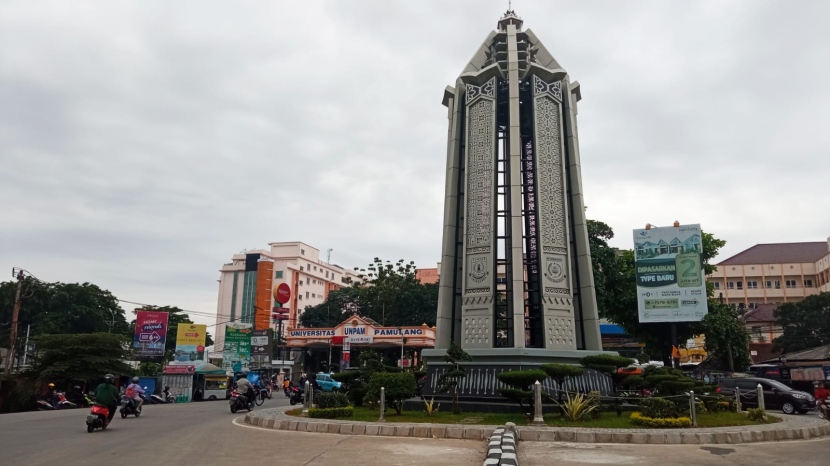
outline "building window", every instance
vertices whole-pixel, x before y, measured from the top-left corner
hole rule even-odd
[[[768,280],[766,282],[766,288],[772,288],[772,281]]]
[[[796,281],[794,280],[786,280],[785,284],[787,288],[796,288]]]
[[[757,289],[758,285],[757,286],[757,281],[747,281],[747,289]]]
[[[283,278],[283,271],[277,271],[276,274],[276,278],[280,279]]]
[[[316,298],[316,294],[314,293],[312,293],[312,298]]]
[[[807,288],[811,288],[813,287],[812,280],[808,280],[810,279],[806,280],[805,281],[805,287]]]
[[[304,271],[304,267],[302,266],[300,266],[300,270],[301,272]]]
[[[761,326],[752,326],[751,329],[751,333],[753,337],[757,340],[760,340],[762,335],[762,330]]]
[[[756,307],[756,303],[751,303],[753,302],[749,303],[749,309],[755,309]]]
[[[738,308],[741,309],[745,309],[745,303],[738,303]]]
[[[713,282],[713,286],[715,290],[720,289],[720,282]],[[497,283],[501,283],[498,280],[497,278]],[[506,284],[506,279],[504,281]]]
[[[301,255],[304,255],[305,254],[305,250],[303,249],[301,249]]]
[[[310,293],[310,292],[306,292],[306,297],[308,300]]]
[[[734,289],[734,282],[728,282],[727,284],[727,288],[730,289]]]
[[[739,290],[742,290],[743,288],[743,282],[738,280],[736,288]]]
[[[325,277],[328,278],[329,278],[329,273],[327,270],[325,273]]]
[[[299,296],[298,294],[298,299],[300,300],[304,299],[303,298],[301,294]]]
[[[314,266],[314,271],[317,271],[317,266]]]
[[[301,279],[299,282],[299,286],[302,286],[303,285],[303,281]]]

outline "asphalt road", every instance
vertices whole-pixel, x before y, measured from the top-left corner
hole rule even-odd
[[[316,466],[377,465],[481,465],[485,454],[485,442],[441,439],[414,439],[289,432],[257,428],[239,424],[240,414],[231,414],[226,401],[164,405],[147,405],[139,418],[121,419],[118,413],[108,429],[87,433],[85,422],[88,409],[59,411],[19,413],[0,415],[0,465],[115,465],[122,466],[159,464],[182,465],[312,465]],[[274,400],[267,400],[260,409],[288,405],[285,396],[275,396]]]
[[[419,439],[290,432],[258,428],[240,424],[241,416],[231,414],[226,401],[146,406],[141,417],[122,419],[118,414],[107,430],[87,434],[85,423],[86,409],[0,415],[0,465],[114,465],[123,466],[156,464],[189,465],[292,465],[337,466],[359,465],[376,466],[411,465],[481,465],[485,456],[486,442],[442,439]],[[598,464],[641,465],[661,464],[689,466],[738,464],[756,466],[791,464],[806,466],[830,465],[830,439],[806,441],[709,446],[667,445],[574,444],[539,442],[521,442],[519,446],[520,463],[524,466],[549,465],[565,466]],[[287,405],[287,398],[281,397],[266,401],[262,409]]]

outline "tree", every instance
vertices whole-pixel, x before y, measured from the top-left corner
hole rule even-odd
[[[416,387],[415,379],[412,373],[402,373],[376,372],[372,376],[367,387],[367,392],[376,399],[380,396],[380,388],[384,388],[386,403],[394,409],[399,416],[402,412],[403,402],[414,396]]]
[[[105,374],[110,373],[117,376],[132,373],[131,368],[123,362],[129,355],[129,342],[123,335],[107,333],[93,333],[89,334],[69,334],[43,335],[35,338],[39,350],[32,367],[32,373],[37,374],[40,380],[56,383],[81,382],[100,378]]]
[[[783,334],[773,340],[774,347],[786,353],[807,349],[830,344],[830,293],[824,292],[817,295],[812,295],[797,303],[783,303],[774,313],[777,322],[783,329]]]
[[[21,302],[18,323],[18,335],[24,334],[28,325],[32,335],[55,334],[76,334],[102,332],[110,332],[123,334],[128,326],[124,310],[120,307],[117,299],[110,292],[90,283],[74,284],[44,282],[31,278],[26,278],[23,287],[23,294],[28,297]],[[16,282],[2,282],[0,286],[0,346],[8,347],[9,330],[15,294]]]
[[[629,358],[605,354],[593,355],[584,357],[580,360],[580,364],[584,367],[592,369],[610,376],[615,389],[617,376],[616,374],[618,369],[629,366],[634,363],[634,360]]]
[[[174,356],[177,340],[178,324],[193,324],[194,322],[185,311],[175,306],[145,306],[131,312],[136,316],[138,310],[143,310],[157,312],[168,312],[168,323],[165,347],[165,353],[164,362],[168,362],[172,360]],[[124,334],[131,340],[134,338],[135,330],[135,320],[132,320]],[[207,332],[205,346],[212,346],[214,342],[209,332]]]
[[[743,324],[739,321],[736,311],[730,306],[711,301],[708,304],[708,313],[699,324],[699,331],[705,335],[705,348],[710,359],[714,360],[715,366],[725,370],[733,366],[738,371],[751,365],[748,347],[750,336]],[[732,365],[728,364],[730,351],[732,356]]]
[[[452,409],[453,414],[458,414],[461,412],[458,400],[458,387],[461,381],[466,375],[466,371],[460,364],[461,361],[472,361],[472,357],[454,342],[452,342],[443,358],[445,362],[449,363],[450,368],[439,376],[437,382],[439,391],[451,393],[453,406]]]
[[[416,277],[414,262],[406,263],[403,259],[394,264],[389,261],[384,262],[376,257],[373,263],[363,269],[357,269],[361,281],[329,293],[325,302],[305,309],[300,317],[301,324],[307,328],[332,327],[344,321],[348,316],[355,315],[369,318],[385,326],[408,326],[425,324],[435,326],[437,316],[438,284],[421,284]]]
[[[558,402],[560,407],[560,411],[562,411],[562,395],[565,388],[565,383],[572,378],[580,377],[584,372],[582,367],[565,364],[543,364],[541,368],[545,373],[557,383]]]
[[[533,416],[535,401],[532,389],[533,384],[537,381],[541,382],[548,378],[546,372],[539,369],[529,370],[510,371],[499,373],[497,376],[498,380],[511,388],[499,388],[498,390],[502,396],[518,403],[525,414],[529,417]]]

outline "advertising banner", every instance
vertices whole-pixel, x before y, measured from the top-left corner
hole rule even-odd
[[[254,330],[251,334],[251,364],[256,363],[256,367],[261,367],[266,364],[271,360],[272,350],[272,332],[270,328],[265,330]]]
[[[702,246],[700,224],[673,227],[653,227],[649,229],[634,230],[635,267],[639,317],[640,323],[701,321],[708,311],[705,278],[701,260]]]
[[[176,352],[175,353],[174,364],[191,364],[200,367],[206,363],[205,359],[206,325],[191,324],[183,323],[178,325],[177,332]]]
[[[134,340],[134,348],[137,350],[140,357],[163,357],[165,354],[165,349],[168,320],[168,312],[137,311]]]
[[[225,336],[223,352],[223,363],[222,368],[228,372],[248,371],[249,367],[251,347],[252,328],[252,324],[230,323],[225,326]]]

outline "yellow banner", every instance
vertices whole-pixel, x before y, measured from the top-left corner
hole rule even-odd
[[[193,345],[204,346],[206,341],[206,325],[190,324],[179,324],[177,331],[177,346]]]

